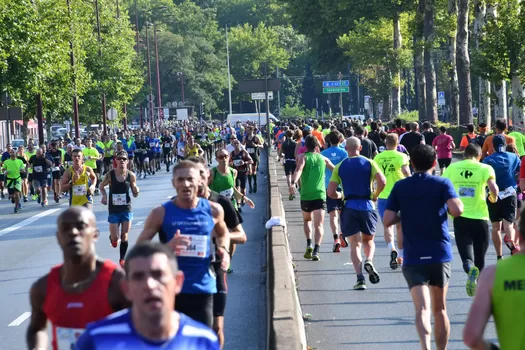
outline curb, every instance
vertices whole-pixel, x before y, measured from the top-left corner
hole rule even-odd
[[[267,232],[267,299],[268,313],[267,317],[268,323],[267,348],[271,350],[278,349],[298,349],[302,350],[306,349],[306,335],[302,312],[296,288],[295,277],[286,229],[281,226],[274,226]],[[277,153],[272,149],[269,156],[268,164],[269,184],[269,217],[277,216],[285,219],[285,213],[278,185],[277,171],[275,158]]]

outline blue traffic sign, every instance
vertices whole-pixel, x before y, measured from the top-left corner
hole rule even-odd
[[[323,87],[338,87],[349,86],[349,81],[347,80],[343,80],[341,81],[323,81]]]

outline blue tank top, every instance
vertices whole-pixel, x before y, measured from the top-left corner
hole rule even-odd
[[[196,208],[192,209],[184,209],[177,207],[171,200],[163,204],[165,211],[164,219],[161,227],[160,238],[161,242],[165,243],[170,241],[174,236],[177,230],[180,230],[181,235],[186,235],[191,239],[191,244],[185,249],[176,252],[179,269],[184,272],[185,279],[181,293],[194,294],[212,294],[216,293],[216,281],[214,273],[210,270],[211,256],[211,234],[215,224],[213,218],[209,202],[207,199],[200,198]]]

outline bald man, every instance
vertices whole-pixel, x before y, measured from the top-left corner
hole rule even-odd
[[[341,241],[341,247],[349,245],[345,239],[349,238],[351,249],[350,255],[357,277],[357,282],[354,286],[355,290],[366,290],[366,284],[362,269],[362,263],[361,246],[363,245],[366,258],[363,267],[369,275],[369,280],[373,285],[380,281],[379,275],[372,262],[375,250],[374,237],[378,220],[378,213],[373,202],[377,201],[379,195],[386,185],[386,179],[374,161],[360,155],[362,147],[360,138],[355,137],[349,137],[346,142],[348,157],[334,168],[327,191],[328,196],[335,199],[344,198],[345,203],[341,213],[340,221],[342,234]],[[377,188],[372,192],[372,183],[375,179]],[[338,186],[342,187],[343,193],[337,191]]]
[[[31,318],[26,337],[28,349],[48,349],[48,342],[47,322],[51,320],[52,330],[52,350],[71,349],[87,324],[101,319],[116,311],[127,308],[129,304],[122,293],[120,287],[120,282],[124,277],[124,273],[117,265],[110,261],[97,258],[95,250],[95,243],[99,235],[94,214],[89,209],[78,206],[73,206],[61,213],[57,220],[57,239],[63,254],[63,263],[52,268],[50,272],[36,281],[30,288]]]

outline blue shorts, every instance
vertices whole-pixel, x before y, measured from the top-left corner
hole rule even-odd
[[[335,199],[327,196],[326,198],[327,212],[329,213],[335,210],[340,210],[343,208],[344,204],[344,203],[342,199]]]
[[[341,230],[344,237],[348,237],[356,234],[360,232],[367,235],[374,235],[376,230],[376,226],[378,221],[378,213],[376,210],[370,211],[361,211],[349,208],[344,208],[341,212],[340,220],[341,226]]]
[[[387,199],[378,199],[377,202],[377,207],[379,214],[381,220],[383,220],[384,213],[386,209]]]
[[[120,224],[126,222],[131,222],[133,219],[133,213],[131,212],[123,212],[121,213],[110,213],[108,217],[108,222],[111,224]]]

